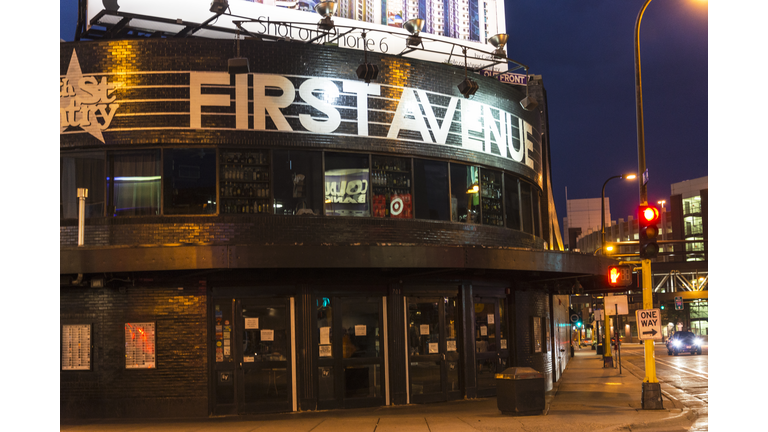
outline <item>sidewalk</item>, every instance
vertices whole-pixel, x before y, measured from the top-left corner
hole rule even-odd
[[[497,407],[496,398],[490,398],[421,405],[396,406],[358,409],[277,414],[258,416],[246,416],[194,419],[128,420],[124,419],[102,420],[61,421],[60,431],[105,431],[118,432],[141,431],[203,432],[223,430],[235,432],[246,431],[286,431],[339,432],[343,431],[408,432],[517,431],[583,431],[644,430],[683,431],[688,429],[695,419],[695,413],[665,398],[663,410],[641,410],[641,395],[643,371],[623,369],[620,375],[618,369],[602,367],[602,357],[588,348],[576,351],[560,379],[546,396],[546,408],[542,415],[517,417],[502,415]]]

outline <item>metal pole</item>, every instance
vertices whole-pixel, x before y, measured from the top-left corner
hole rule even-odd
[[[639,182],[639,189],[640,205],[647,205],[647,190],[644,177],[646,168],[645,155],[644,130],[641,70],[639,38],[641,20],[644,12],[651,0],[646,0],[641,9],[637,17],[634,35],[635,83],[636,98],[637,132],[638,158],[638,175],[642,177]]]
[[[85,207],[85,200],[88,195],[88,189],[84,188],[77,188],[77,197],[79,201],[78,214],[78,247],[84,246],[84,235],[85,227],[84,229]]]
[[[613,359],[611,351],[611,341],[610,320],[609,311],[606,304],[607,295],[604,295],[603,299],[604,301],[603,308],[605,317],[604,318],[605,327],[603,334],[604,366],[613,367]]]
[[[618,311],[618,304],[615,304],[616,318],[615,316],[616,322],[616,332],[617,354],[617,360],[619,368],[621,374],[620,348],[619,328]]]

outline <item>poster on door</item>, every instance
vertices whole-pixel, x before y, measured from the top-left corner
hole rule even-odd
[[[262,342],[267,341],[274,341],[274,330],[268,329],[270,330],[264,329],[266,330],[261,330],[261,340]]]

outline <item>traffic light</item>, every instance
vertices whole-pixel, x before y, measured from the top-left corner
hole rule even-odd
[[[613,266],[609,266],[608,271],[608,285],[612,287],[624,287],[633,285],[632,270],[632,265],[615,265]]]
[[[639,208],[639,254],[642,259],[650,259],[656,257],[659,251],[659,247],[657,242],[659,231],[658,224],[660,217],[659,210],[652,206],[646,205]]]

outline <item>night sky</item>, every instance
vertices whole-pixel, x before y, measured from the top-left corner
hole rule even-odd
[[[644,0],[546,0],[507,0],[508,57],[530,66],[530,73],[542,76],[548,99],[553,191],[560,224],[566,215],[566,187],[568,199],[599,198],[604,181],[615,175],[637,172],[638,160],[634,62],[634,26]],[[648,201],[669,200],[671,184],[708,175],[708,21],[707,2],[699,0],[657,0],[651,2],[644,13],[640,33],[640,48],[642,69],[646,166],[649,172]],[[606,185],[606,196],[610,197],[612,219],[624,218],[635,213],[639,200],[639,183],[616,179]]]
[[[569,199],[598,198],[604,181],[614,175],[637,172],[638,162],[633,50],[635,21],[644,0],[508,0],[506,5],[508,42],[507,53],[509,57],[529,66],[531,74],[541,75],[548,95],[553,190],[560,226],[566,214],[566,188]],[[655,0],[647,8],[641,28],[641,50],[645,123],[646,166],[649,170],[648,201],[669,200],[671,184],[708,175],[707,121],[708,105],[708,3],[702,0]],[[610,197],[612,219],[624,218],[635,213],[639,200],[639,183],[615,179],[606,186],[606,196]],[[61,0],[60,36],[66,41],[74,40],[77,0]]]

